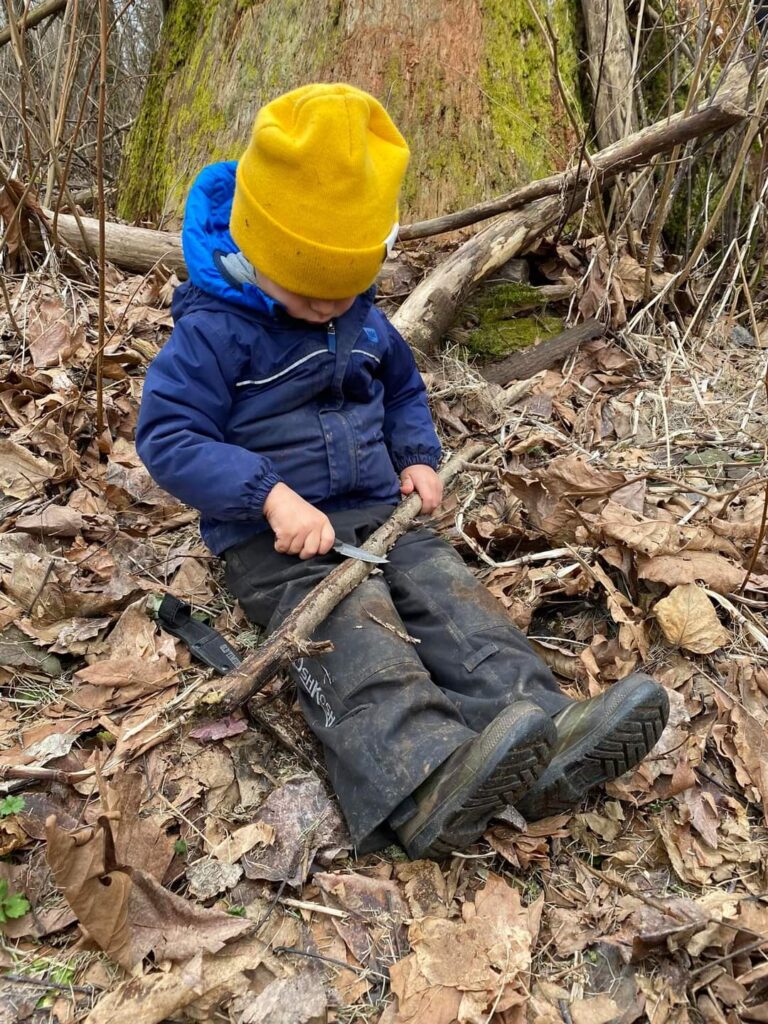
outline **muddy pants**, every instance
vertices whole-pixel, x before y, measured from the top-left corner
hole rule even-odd
[[[393,830],[416,810],[411,795],[417,786],[461,744],[481,730],[509,703],[528,698],[553,715],[568,703],[547,667],[538,659],[499,604],[474,577],[457,553],[428,529],[414,529],[399,540],[389,554],[389,562],[342,601],[318,630],[313,639],[333,641],[334,651],[321,657],[300,659],[291,666],[303,713],[325,750],[329,775],[359,853],[391,842]],[[305,561],[275,552],[271,530],[225,552],[227,585],[251,621],[274,631],[298,602],[341,560],[333,553]],[[339,539],[360,546],[392,513],[391,505],[376,505],[329,515]]]

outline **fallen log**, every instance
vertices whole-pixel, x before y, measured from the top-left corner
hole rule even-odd
[[[238,668],[196,694],[194,704],[195,714],[226,716],[245,703],[282,669],[299,657],[322,654],[328,645],[313,643],[311,639],[314,632],[336,606],[367,577],[375,566],[356,559],[348,559],[335,568],[291,613],[263,645],[247,657]],[[365,542],[364,550],[383,556],[411,526],[421,510],[421,499],[415,494],[403,500],[387,521]],[[472,462],[487,449],[487,444],[478,442],[451,458],[438,474],[446,489],[468,462]]]
[[[22,15],[15,23],[16,31],[31,29],[42,21],[59,13],[66,8],[68,0],[45,0],[41,4]],[[12,27],[8,25],[0,31],[0,47],[6,45],[12,38]]]
[[[604,336],[607,330],[606,325],[591,317],[582,323],[570,328],[559,334],[521,351],[513,353],[501,360],[486,365],[478,371],[487,381],[504,386],[515,380],[526,380],[563,359],[582,343]]]
[[[752,110],[748,101],[749,73],[738,66],[709,105],[687,115],[681,113],[633,134],[594,155],[592,161],[600,186],[619,174],[645,165],[654,157],[694,138],[726,129],[746,119]],[[587,182],[593,170],[584,165],[579,171],[572,169],[537,180],[503,195],[452,214],[400,227],[399,240],[418,239],[468,226],[523,207],[537,200],[561,195]],[[181,277],[186,275],[180,234],[107,222],[106,228],[106,256],[109,261],[131,270],[145,272],[161,260]],[[84,247],[75,219],[71,214],[59,213],[57,229],[66,245],[81,253]],[[98,221],[94,218],[81,217],[88,236],[94,243],[98,236]],[[46,211],[48,218],[53,220],[53,213]]]
[[[157,265],[162,264],[184,279],[187,275],[180,234],[138,227],[107,221],[105,225],[105,249],[107,261],[129,270],[145,273]],[[86,252],[74,215],[59,213],[56,222],[57,232],[67,247],[79,253]],[[97,218],[80,216],[85,234],[94,251],[98,251],[99,222]],[[43,212],[51,227],[54,221],[54,212],[43,208]],[[32,245],[41,245],[43,241],[32,238]]]
[[[450,255],[423,279],[391,318],[392,323],[416,351],[427,357],[433,355],[440,340],[455,319],[457,311],[474,285],[511,258],[522,252],[559,220],[562,207],[561,196],[554,196],[534,202],[524,209],[501,218],[471,238]]]
[[[749,73],[738,66],[728,75],[728,81],[709,104],[687,115],[679,113],[664,121],[649,126],[592,155],[593,169],[585,165],[546,177],[517,188],[499,197],[479,203],[460,211],[401,227],[398,238],[402,240],[418,239],[463,228],[522,207],[536,200],[570,190],[588,181],[591,174],[595,172],[599,186],[622,172],[636,169],[650,162],[652,157],[698,137],[727,129],[746,119],[755,105],[749,99]]]

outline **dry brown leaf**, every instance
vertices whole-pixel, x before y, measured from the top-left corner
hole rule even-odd
[[[392,879],[371,877],[353,873],[334,874],[318,873],[312,877],[322,892],[324,903],[347,912],[345,919],[333,919],[334,926],[355,959],[365,966],[372,966],[377,962],[387,962],[388,950],[405,948],[406,936],[403,923],[409,915],[397,884]]]
[[[61,676],[62,666],[60,660],[41,649],[28,639],[23,631],[15,625],[11,624],[0,630],[0,666],[28,669],[51,676]]]
[[[633,671],[637,663],[637,655],[622,645],[618,639],[614,637],[609,640],[604,636],[598,634],[593,639],[589,647],[582,649],[579,659],[586,668],[589,675],[592,679],[601,681],[622,679]]]
[[[484,837],[492,848],[516,869],[525,871],[534,863],[538,869],[546,869],[550,866],[549,849],[549,844],[545,838],[522,833],[506,826],[495,826],[486,832]]]
[[[360,963],[351,953],[338,932],[333,919],[324,915],[315,914],[309,926],[310,940],[307,944],[310,951],[315,952],[339,962],[338,967],[334,964],[333,988],[335,1001],[342,1006],[348,1006],[354,1004],[369,991],[371,984],[367,978],[359,973]],[[344,968],[340,965],[345,963],[350,966]]]
[[[713,848],[694,832],[690,823],[683,823],[669,806],[665,807],[661,815],[651,820],[658,831],[675,872],[682,881],[700,887],[706,887],[714,881],[721,883],[732,878],[739,878],[754,892],[755,886],[751,880],[761,869],[762,857],[760,843],[753,838],[753,831],[743,805],[731,797],[723,797],[717,848]]]
[[[164,659],[148,660],[136,657],[132,658],[124,657],[99,661],[76,672],[74,677],[81,682],[104,687],[117,687],[140,686],[142,691],[151,692],[170,682],[175,676],[177,670]]]
[[[463,904],[461,921],[450,921],[443,918],[422,918],[410,926],[409,938],[413,953],[390,968],[393,993],[398,997],[397,1011],[391,1017],[392,1024],[420,1024],[428,1020],[432,1024],[448,1024],[484,1020],[492,1006],[500,1014],[525,1002],[533,943],[538,932],[542,899],[527,908],[522,907],[518,893],[497,876],[489,875],[485,887],[476,893],[475,902]]]
[[[579,913],[576,908],[568,908],[554,906],[546,910],[545,920],[548,924],[554,946],[560,956],[570,956],[574,953],[582,951],[599,937],[599,933],[586,914]]]
[[[276,979],[269,984],[264,991],[250,1001],[238,1018],[237,1024],[326,1024],[328,1003],[325,988],[320,977],[306,972],[290,978]]]
[[[176,964],[167,972],[129,979],[102,998],[86,1019],[86,1024],[157,1024],[169,1018],[176,1017],[178,1011],[195,1003],[212,993],[220,994],[222,1000],[234,993],[247,991],[250,983],[247,972],[255,972],[269,954],[269,945],[257,938],[247,937],[232,943],[217,954],[199,953],[185,963]],[[275,964],[273,970],[280,970]]]
[[[56,467],[46,459],[35,456],[19,445],[7,439],[0,439],[0,491],[11,497],[22,499],[42,492],[42,485],[56,475]]]
[[[574,1024],[611,1024],[620,1016],[619,1008],[614,1000],[605,994],[592,997],[577,999],[570,1003],[569,1009]]]
[[[681,526],[674,522],[644,519],[615,502],[609,501],[599,515],[584,513],[585,520],[597,530],[606,541],[620,542],[632,550],[647,556],[676,555],[683,551],[719,551],[736,558],[740,558],[740,552],[727,538],[719,536],[707,526]]]
[[[405,896],[413,919],[428,917],[448,917],[448,898],[446,881],[437,863],[431,860],[419,860],[400,863],[395,866],[395,873],[398,880],[405,883]]]
[[[189,960],[201,951],[216,952],[227,942],[250,926],[250,922],[219,912],[202,908],[169,892],[140,868],[117,864],[112,829],[108,818],[102,815],[95,826],[73,834],[59,828],[53,816],[47,823],[47,858],[56,882],[92,942],[128,971],[152,951],[159,960]]]
[[[77,671],[75,677],[79,682],[104,687],[138,687],[136,693],[152,692],[165,686],[175,678],[178,666],[169,662],[168,654],[175,659],[175,643],[168,635],[161,632],[156,623],[146,615],[143,599],[132,604],[124,610],[107,640],[109,656]]]
[[[143,773],[133,770],[118,773],[110,783],[104,785],[104,811],[112,815],[111,826],[115,849],[115,857],[118,864],[141,866],[142,870],[161,882],[174,855],[175,836],[166,831],[166,825],[174,819],[169,809],[146,806],[146,781]]]
[[[213,581],[208,568],[208,563],[197,559],[187,557],[183,562],[173,579],[169,588],[170,592],[181,599],[193,604],[208,604],[213,596]]]
[[[69,320],[69,315],[59,298],[46,298],[37,304],[34,314],[26,324],[28,344],[35,368],[53,367],[65,363],[85,342],[85,331],[82,324],[73,327]]]
[[[331,846],[343,846],[348,844],[346,832],[336,807],[330,802],[320,781],[316,776],[291,780],[272,793],[257,811],[257,821],[272,827],[275,833],[274,843],[268,847],[244,855],[243,864],[247,878],[276,881],[285,880],[292,886],[298,886],[306,879],[312,860],[319,849]]]
[[[573,541],[579,521],[573,510],[573,505],[585,499],[603,500],[627,484],[627,476],[623,472],[597,468],[580,455],[566,455],[554,459],[545,465],[532,470],[521,468],[504,473],[502,479],[522,502],[527,515],[537,530],[554,540]]]
[[[707,911],[694,900],[680,897],[667,897],[664,901],[664,908],[649,907],[646,903],[636,907],[625,921],[616,939],[631,943],[633,961],[639,961],[663,949],[673,952],[686,947],[687,942],[705,926],[709,916]]]
[[[264,822],[260,821],[242,827],[231,834],[211,851],[211,856],[223,863],[233,864],[257,845],[270,846],[275,840],[275,831],[272,826]]]
[[[76,510],[56,505],[49,505],[42,511],[18,518],[14,527],[19,530],[45,536],[73,537],[82,531],[85,521],[83,515]]]
[[[30,618],[34,625],[58,622],[64,619],[102,615],[121,606],[143,588],[140,580],[116,574],[101,588],[89,590],[75,589],[73,577],[77,568],[63,559],[48,556],[43,557],[30,552],[16,558],[11,571],[2,577],[6,592],[20,605],[26,609],[32,608]]]
[[[732,763],[738,783],[751,801],[762,806],[765,819],[768,823],[768,716],[763,695],[759,690],[748,665],[734,665],[729,681],[738,681],[741,700],[737,701],[724,690],[716,690],[715,700],[721,713],[717,724],[711,732],[721,754]]]
[[[686,808],[689,815],[690,823],[706,843],[714,849],[718,847],[718,834],[719,814],[716,802],[711,793],[702,790],[694,784],[681,792],[678,803]]]
[[[51,629],[55,642],[50,648],[51,653],[87,654],[91,646],[87,643],[109,627],[112,621],[109,617],[93,618],[76,618],[61,623],[57,623]]]
[[[720,622],[711,601],[701,588],[694,584],[685,584],[674,588],[668,596],[656,603],[654,611],[657,619],[667,641],[695,653],[706,654],[711,653],[728,643],[730,636]]]
[[[724,595],[739,589],[745,577],[745,570],[725,557],[712,551],[681,551],[675,555],[661,555],[652,557],[638,556],[637,562],[638,576],[642,579],[663,583],[670,587],[701,582],[711,589]],[[752,587],[768,587],[768,576],[753,575],[750,580]]]
[[[111,506],[120,509],[131,507],[136,503],[171,509],[179,506],[178,501],[154,483],[147,470],[141,465],[127,467],[116,462],[110,462],[105,473],[105,495]]]

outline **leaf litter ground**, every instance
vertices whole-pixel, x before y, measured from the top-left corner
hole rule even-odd
[[[768,1021],[768,749],[768,562],[759,551],[765,489],[765,352],[760,338],[725,319],[684,340],[671,324],[641,333],[626,320],[643,273],[622,253],[608,285],[598,242],[542,249],[532,258],[551,281],[567,280],[589,255],[592,274],[579,276],[582,313],[607,302],[617,334],[584,346],[564,364],[506,389],[488,385],[454,353],[426,373],[438,425],[450,450],[477,436],[488,440],[488,451],[446,502],[437,523],[575,697],[588,697],[638,667],[651,671],[668,689],[673,713],[660,744],[644,764],[572,813],[526,826],[513,809],[473,848],[441,864],[407,861],[396,847],[356,861],[324,775],[320,752],[301,721],[288,680],[278,678],[242,714],[223,721],[178,725],[183,697],[208,677],[178,641],[158,629],[152,611],[163,592],[186,599],[242,651],[260,640],[221,587],[218,566],[198,540],[195,514],[153,485],[132,446],[144,368],[167,336],[173,280],[158,271],[143,279],[109,271],[104,401],[107,429],[98,435],[93,373],[96,317],[93,289],[49,269],[12,282],[11,299],[20,335],[7,322],[0,396],[0,515],[0,769],[6,777],[0,809],[0,1022],[228,1020],[241,1024],[320,1021],[449,1024]],[[413,261],[400,267],[396,282],[420,272]]]

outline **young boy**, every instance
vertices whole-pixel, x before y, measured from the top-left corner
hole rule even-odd
[[[410,151],[379,101],[352,86],[314,84],[280,97],[259,110],[249,147],[239,162],[209,165],[198,177],[187,200],[182,241],[190,279],[175,292],[173,334],[148,371],[137,432],[137,449],[157,483],[201,513],[202,536],[213,553],[226,559],[226,581],[250,620],[273,631],[296,604],[339,562],[333,540],[359,545],[388,518],[401,495],[419,493],[425,514],[439,507],[443,491],[436,470],[442,456],[419,373],[407,345],[373,303],[373,282],[397,233],[397,199]],[[494,813],[513,803],[528,819],[557,813],[578,803],[589,789],[632,768],[657,742],[669,714],[665,691],[649,678],[636,673],[587,702],[569,701],[504,613],[451,547],[425,527],[401,537],[383,567],[342,602],[315,635],[334,644],[332,653],[292,665],[303,713],[324,748],[330,777],[359,852],[390,842],[393,831],[412,859],[443,855],[476,841]]]

